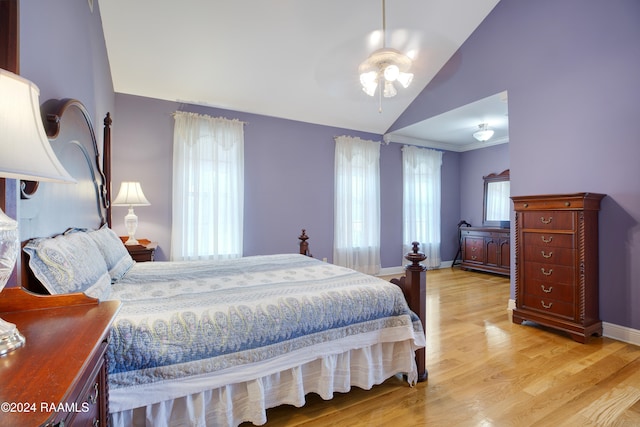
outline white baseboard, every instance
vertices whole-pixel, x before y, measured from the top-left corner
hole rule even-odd
[[[640,345],[640,330],[630,328],[613,324],[607,322],[603,322],[603,335],[610,338],[636,345]]]
[[[624,342],[636,345],[640,345],[640,330],[630,328],[606,322],[603,322],[603,336]],[[513,309],[516,307],[514,299],[509,299],[507,310],[509,313],[509,317],[512,318]]]

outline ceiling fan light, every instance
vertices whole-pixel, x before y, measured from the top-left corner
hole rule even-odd
[[[391,82],[395,81],[398,77],[400,73],[398,66],[394,64],[389,64],[391,65],[387,65],[384,69],[384,76],[387,81],[391,81]]]
[[[411,73],[399,72],[397,79],[398,82],[405,88],[409,87],[413,79],[413,73]]]
[[[362,87],[363,91],[369,96],[373,96],[378,85],[377,78],[377,73],[374,71],[365,72],[360,74],[360,80]]]
[[[377,86],[377,82],[376,84],[375,82],[371,84],[366,86],[363,86],[362,89],[366,94],[370,96],[374,96]]]
[[[397,91],[394,86],[392,82],[387,80],[385,82],[383,95],[385,98],[389,98],[394,97],[397,93]]]
[[[363,86],[373,83],[376,83],[377,79],[377,73],[374,71],[370,71],[368,72],[364,72],[360,74],[360,81]]]
[[[374,95],[378,86],[378,74],[374,71],[369,71],[368,73],[364,73],[360,74],[360,84],[362,85],[362,89],[367,95],[372,96]]]

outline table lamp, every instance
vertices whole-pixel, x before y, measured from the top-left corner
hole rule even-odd
[[[113,202],[112,206],[128,206],[129,209],[127,214],[124,219],[125,227],[129,236],[127,242],[126,240],[125,245],[139,245],[139,242],[134,238],[138,223],[138,219],[134,212],[133,206],[146,206],[150,205],[143,192],[139,182],[122,182],[119,192],[116,198]]]
[[[39,107],[39,89],[32,82],[6,70],[0,68],[0,178],[5,178],[35,181],[64,182],[76,182],[63,167],[55,155],[44,130]],[[0,293],[5,286],[14,268],[20,248],[18,225],[17,221],[9,217],[0,209]],[[0,357],[23,345],[26,341],[15,325],[0,319]]]

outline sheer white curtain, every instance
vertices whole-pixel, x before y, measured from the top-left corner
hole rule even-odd
[[[441,200],[441,174],[442,152],[413,146],[404,146],[402,150],[403,154],[403,233],[404,251],[403,255],[412,249],[411,242],[416,241],[420,242],[420,249],[428,258],[422,263],[429,268],[439,267],[441,260],[440,250],[441,238],[440,232]]]
[[[231,120],[184,112],[175,112],[173,163],[173,183],[171,253],[171,260],[223,259],[241,257],[243,252],[244,159],[244,148],[243,123],[237,120]]]
[[[351,268],[364,273],[375,274],[380,271],[380,217],[379,174],[380,143],[346,136],[336,137],[335,160],[334,244],[333,257],[334,264]]]

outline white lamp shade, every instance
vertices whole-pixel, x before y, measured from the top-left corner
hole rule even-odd
[[[145,196],[142,190],[139,182],[122,182],[119,192],[116,198],[113,202],[113,206],[146,206],[150,205],[150,203]]]
[[[39,89],[32,82],[6,70],[0,68],[0,177],[35,181],[76,182],[57,159],[44,130],[39,105]],[[14,268],[20,249],[18,229],[18,223],[0,210],[0,291],[4,288]],[[15,325],[0,319],[0,355],[4,355],[24,345],[26,339],[20,333]]]
[[[477,140],[481,142],[485,142],[489,140],[494,134],[494,131],[488,128],[488,124],[486,123],[482,123],[477,126],[479,126],[479,130],[474,133],[473,132],[473,137]]]
[[[55,155],[44,130],[39,105],[39,89],[32,82],[6,70],[0,68],[0,177],[37,181],[76,182],[74,178],[67,172]]]
[[[408,73],[400,72],[398,76],[397,80],[404,88],[408,88],[411,83],[413,79],[413,73]]]
[[[474,138],[481,142],[485,142],[487,141],[493,136],[494,132],[493,130],[482,130],[478,131],[473,134]]]
[[[383,96],[387,98],[393,97],[397,94],[397,90],[396,89],[391,81],[386,80],[384,84],[384,87]]]

